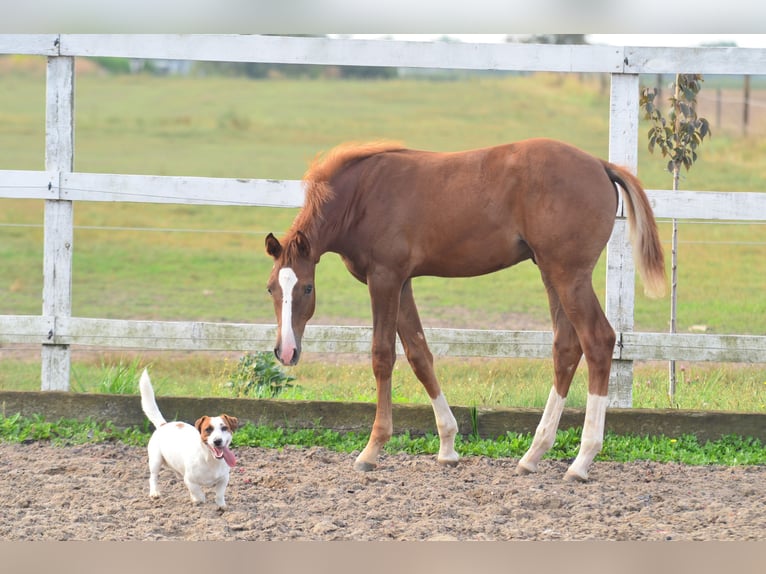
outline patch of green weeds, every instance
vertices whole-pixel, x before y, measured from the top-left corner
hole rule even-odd
[[[714,441],[701,442],[694,435],[683,435],[677,438],[622,435],[606,433],[603,449],[596,460],[624,462],[646,460],[694,465],[766,465],[766,448],[759,439],[729,435]],[[148,422],[139,427],[118,429],[110,422],[102,423],[91,419],[81,422],[67,419],[51,422],[38,415],[28,417],[15,414],[7,416],[0,414],[0,442],[21,443],[48,441],[55,445],[66,446],[114,441],[134,446],[146,446],[151,433]],[[256,447],[279,449],[289,446],[300,448],[323,447],[337,452],[354,453],[364,448],[369,435],[361,432],[342,432],[318,428],[293,430],[277,427],[257,426],[247,422],[235,433],[233,447]],[[494,439],[483,439],[474,435],[456,437],[456,448],[461,456],[481,456],[493,458],[520,458],[531,445],[532,434],[507,433]],[[384,450],[390,454],[402,453],[432,455],[439,452],[439,437],[431,432],[419,437],[404,433],[393,436]],[[576,456],[579,446],[581,428],[573,428],[559,431],[554,445],[546,455],[547,459],[570,460]]]
[[[234,397],[274,398],[278,396],[286,389],[292,386],[290,382],[296,379],[285,373],[277,362],[273,353],[264,351],[262,352],[245,354],[240,360],[236,369],[225,385],[231,392]]]

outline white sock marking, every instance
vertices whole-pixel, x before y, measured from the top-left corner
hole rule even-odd
[[[282,268],[279,272],[278,278],[282,293],[281,333],[280,331],[282,360],[286,362],[290,361],[296,348],[296,343],[294,333],[292,327],[292,312],[293,290],[298,281],[296,274],[291,268]]]
[[[437,397],[431,400],[435,416],[438,431],[440,438],[440,451],[438,456],[438,460],[444,462],[454,462],[458,460],[459,456],[454,448],[454,441],[458,428],[456,420],[442,392]]]
[[[536,471],[538,462],[542,457],[551,447],[555,441],[556,433],[565,404],[567,398],[559,396],[556,391],[555,387],[551,387],[544,411],[535,433],[532,444],[518,464],[530,472]]]
[[[566,473],[575,476],[583,480],[587,479],[588,470],[593,460],[602,448],[604,431],[605,415],[609,397],[589,394],[587,400],[584,425],[578,455]]]

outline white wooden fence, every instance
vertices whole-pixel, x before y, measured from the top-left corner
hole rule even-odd
[[[91,56],[226,61],[524,71],[611,73],[609,160],[637,168],[639,73],[766,74],[766,50],[731,48],[672,49],[627,47],[508,44],[464,44],[226,35],[0,35],[0,54],[47,55],[45,171],[0,170],[0,198],[33,198],[45,200],[43,313],[39,316],[0,316],[0,343],[42,344],[42,390],[68,390],[71,345],[136,348],[202,350],[257,350],[271,348],[275,334],[274,325],[89,319],[71,316],[73,206],[76,201],[103,201],[296,207],[302,204],[303,192],[299,181],[254,180],[73,173],[74,135],[74,58]],[[622,206],[607,251],[606,313],[618,334],[609,395],[611,406],[631,407],[633,360],[675,360],[693,361],[766,362],[766,336],[647,333],[633,332],[634,268]],[[766,193],[648,191],[657,218],[766,221]],[[552,340],[550,332],[431,329],[427,333],[433,352],[440,355],[510,357],[549,357]],[[371,339],[370,328],[309,325],[304,336],[304,350],[318,352],[368,352]]]

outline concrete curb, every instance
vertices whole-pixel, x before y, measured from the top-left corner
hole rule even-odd
[[[242,422],[290,428],[325,428],[340,431],[369,432],[375,413],[375,405],[370,403],[319,402],[221,398],[157,397],[158,406],[167,419],[193,422],[201,415],[227,413],[238,417]],[[715,440],[726,434],[754,437],[766,443],[766,414],[669,410],[609,409],[606,418],[606,429],[619,434],[679,436],[692,433],[702,441]],[[7,417],[19,412],[24,416],[40,415],[50,422],[60,419],[110,421],[118,428],[143,425],[146,420],[137,395],[87,394],[49,391],[37,392],[0,391],[0,413]],[[468,435],[476,430],[481,438],[495,438],[508,432],[533,433],[542,415],[542,409],[516,408],[473,408],[456,406],[452,409],[462,433]],[[430,405],[411,405],[395,404],[393,413],[395,433],[409,432],[412,436],[436,432],[433,413]],[[565,409],[559,428],[564,429],[583,426],[584,409]]]

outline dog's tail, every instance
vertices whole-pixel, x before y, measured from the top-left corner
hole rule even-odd
[[[161,413],[156,403],[153,390],[148,373],[148,369],[144,369],[139,382],[142,410],[154,426],[158,428],[167,422]]]

